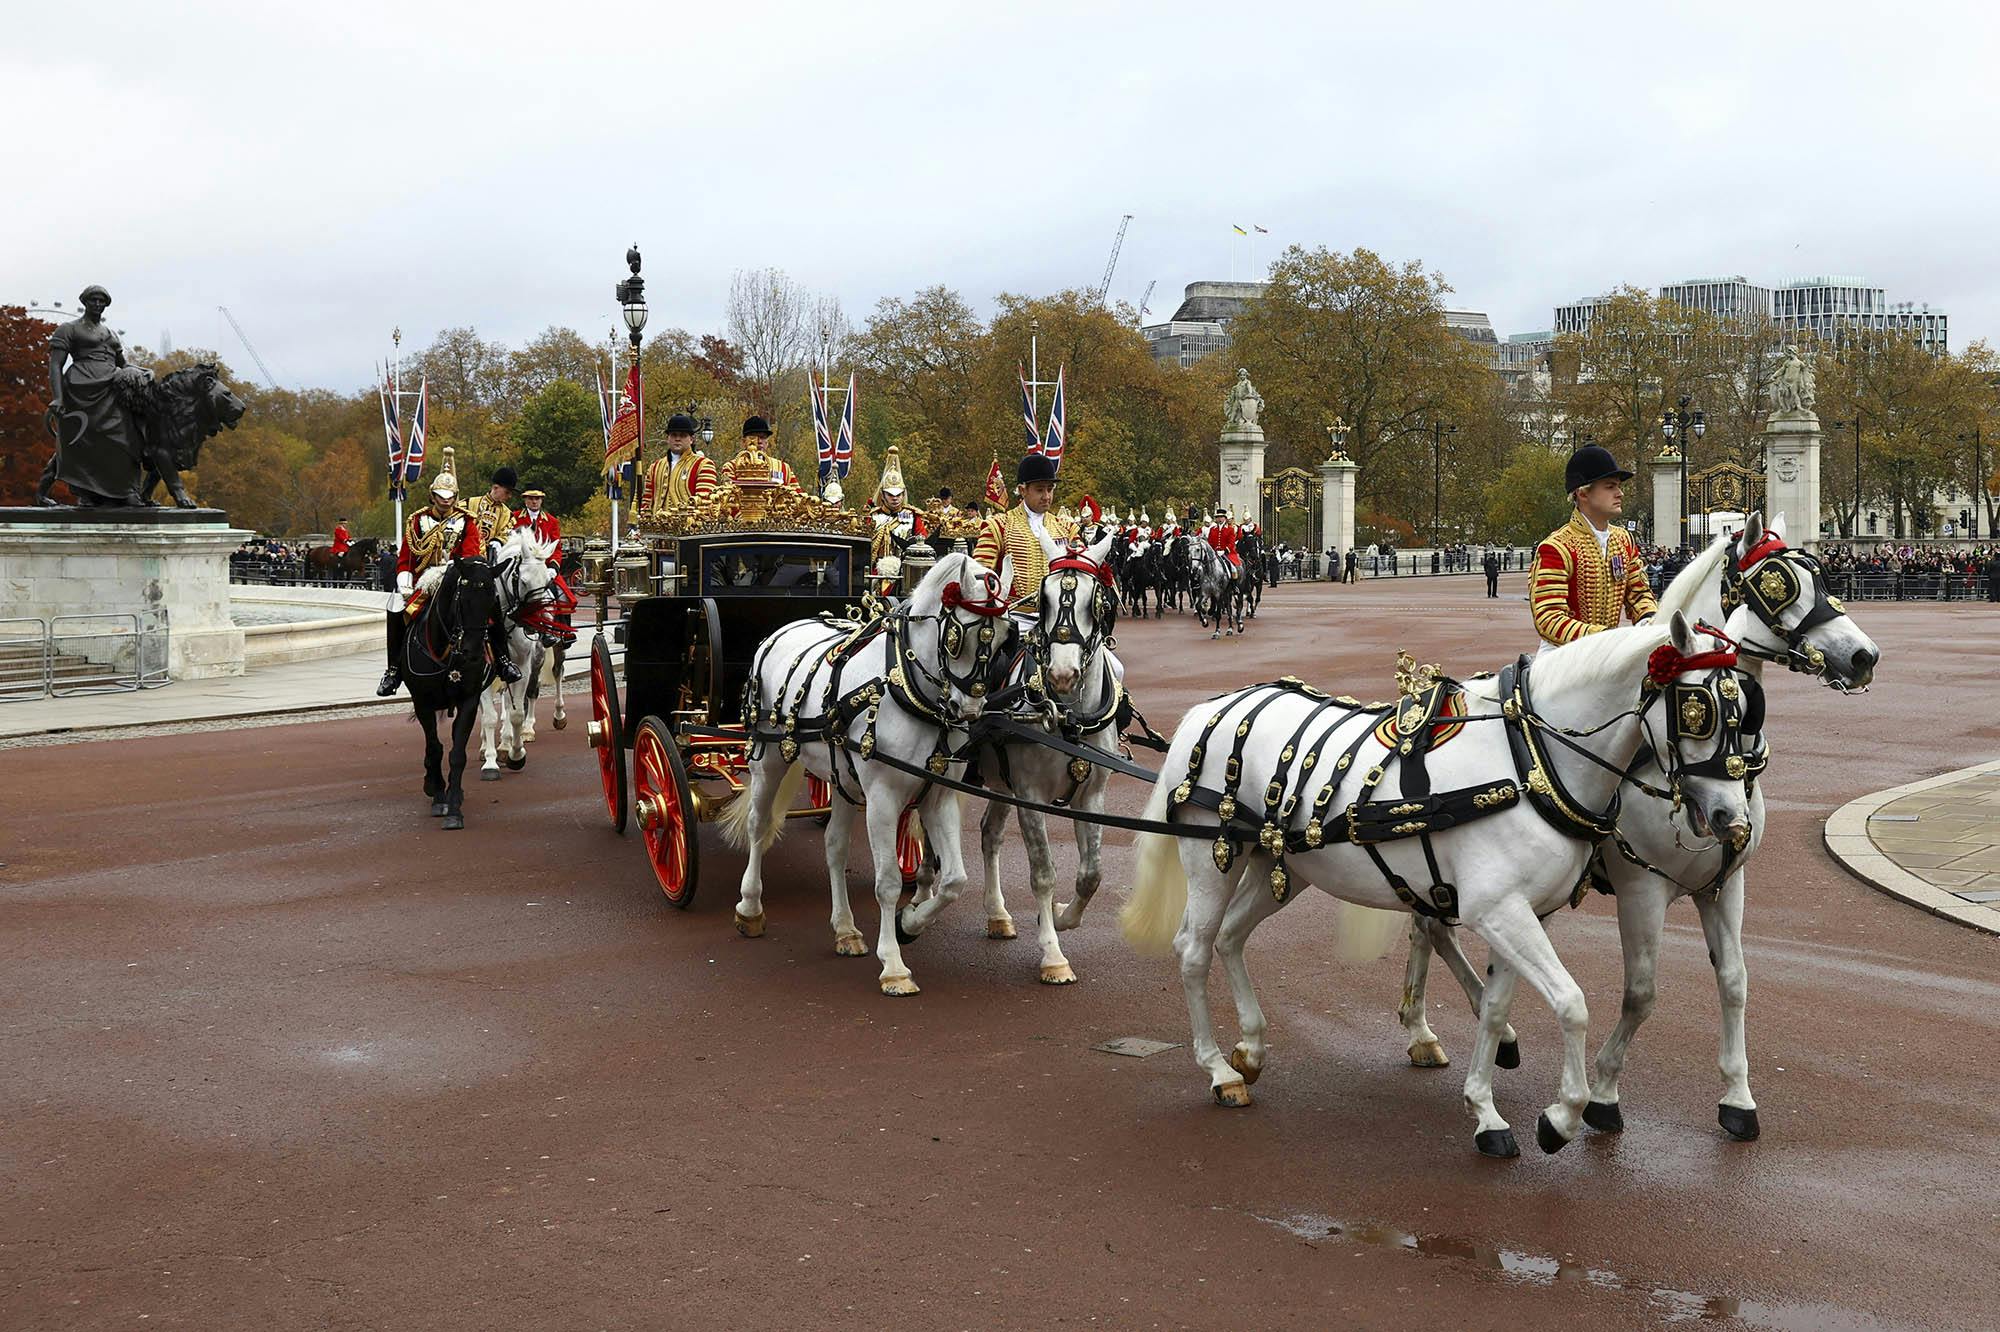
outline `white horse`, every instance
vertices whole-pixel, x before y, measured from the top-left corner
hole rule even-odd
[[[499,781],[501,762],[510,770],[518,771],[526,765],[525,744],[532,732],[528,700],[531,688],[543,669],[547,648],[542,629],[523,622],[523,616],[534,622],[538,610],[547,606],[554,597],[555,571],[548,561],[556,544],[539,542],[528,528],[516,528],[492,553],[501,612],[507,619],[509,655],[522,677],[511,685],[497,679],[481,696],[482,781]]]
[[[1585,1123],[1608,1133],[1623,1129],[1620,1080],[1629,1043],[1654,1008],[1656,967],[1666,910],[1677,899],[1691,896],[1702,926],[1720,997],[1721,1023],[1718,1063],[1724,1082],[1717,1120],[1732,1137],[1748,1142],[1760,1134],[1756,1105],[1750,1091],[1744,1021],[1748,982],[1740,939],[1745,871],[1766,827],[1762,787],[1750,790],[1748,836],[1739,847],[1710,835],[1687,840],[1674,820],[1671,802],[1655,796],[1664,777],[1655,761],[1643,752],[1628,784],[1616,833],[1600,849],[1601,868],[1614,893],[1626,974],[1620,1019],[1596,1059]],[[1751,514],[1742,534],[1717,538],[1661,597],[1660,615],[1679,611],[1700,622],[1724,621],[1726,584],[1735,607],[1727,613],[1724,632],[1739,645],[1739,668],[1758,684],[1758,710],[1747,722],[1761,731],[1761,678],[1765,662],[1782,661],[1841,690],[1864,689],[1872,678],[1880,651],[1829,593],[1815,561],[1783,544],[1784,518],[1780,514],[1766,530],[1761,512]],[[1458,978],[1476,1012],[1482,1007],[1483,988],[1450,930],[1434,922],[1413,920],[1400,1016],[1412,1065],[1441,1067],[1450,1062],[1423,1016],[1427,960],[1434,949]]]
[[[1244,630],[1246,567],[1232,564],[1226,555],[1205,541],[1191,538],[1189,544],[1194,584],[1192,599],[1199,624],[1206,628],[1213,619],[1212,641],[1227,633],[1242,634]]]
[[[752,938],[764,933],[762,863],[800,779],[807,774],[829,783],[834,801],[824,838],[837,954],[863,956],[867,947],[850,910],[845,873],[853,824],[865,814],[880,913],[877,954],[883,994],[902,996],[920,992],[900,952],[957,896],[967,878],[960,845],[960,812],[956,792],[928,785],[922,771],[961,778],[965,763],[952,757],[983,710],[989,665],[1006,630],[1004,602],[994,575],[967,555],[954,553],[941,559],[901,606],[874,626],[808,619],[785,626],[766,639],[754,657],[745,715],[753,735],[746,791],[725,809],[720,825],[726,841],[749,852],[734,920],[739,933]],[[900,815],[913,804],[938,867],[929,896],[898,913],[903,883],[896,852]],[[920,770],[914,775],[877,760],[885,756]]]
[[[1135,890],[1121,917],[1127,936],[1142,951],[1177,951],[1198,1061],[1223,1105],[1244,1105],[1265,1061],[1265,1024],[1242,954],[1254,925],[1280,908],[1301,879],[1362,908],[1455,914],[1490,946],[1494,976],[1464,1095],[1478,1122],[1474,1144],[1486,1155],[1515,1156],[1513,1133],[1491,1100],[1491,1068],[1505,1019],[1500,1004],[1522,974],[1557,1012],[1566,1042],[1559,1097],[1537,1121],[1537,1142],[1551,1153],[1577,1136],[1588,1095],[1585,1062],[1587,1012],[1582,992],[1561,964],[1539,920],[1567,903],[1591,852],[1588,828],[1604,826],[1625,769],[1648,736],[1641,722],[1657,650],[1670,645],[1675,660],[1696,651],[1694,633],[1682,615],[1667,621],[1602,634],[1542,653],[1523,673],[1470,681],[1463,687],[1468,715],[1508,719],[1475,721],[1427,762],[1436,787],[1452,794],[1461,822],[1433,833],[1417,818],[1389,829],[1386,820],[1425,804],[1376,791],[1367,806],[1355,806],[1352,786],[1334,803],[1352,770],[1368,769],[1362,789],[1379,780],[1391,754],[1375,736],[1381,712],[1344,705],[1300,686],[1259,686],[1193,708],[1178,730],[1146,816],[1185,822],[1195,840],[1141,833]],[[1222,1055],[1211,1028],[1205,983],[1215,952],[1221,953],[1237,1006],[1242,1037],[1231,1057]],[[1714,827],[1733,828],[1748,820],[1742,783],[1698,782],[1684,794]],[[1393,916],[1343,912],[1343,946],[1354,956],[1372,956],[1394,936]],[[1248,805],[1264,794],[1264,827],[1237,834],[1252,845],[1242,855],[1210,836],[1234,811],[1239,790]],[[1359,846],[1342,835],[1365,813],[1384,824],[1381,845]],[[1232,723],[1215,753],[1206,744],[1222,720]],[[1296,810],[1308,793],[1314,796],[1302,837]],[[1180,788],[1168,788],[1177,770],[1188,773]],[[1517,763],[1516,743],[1531,747]]]
[[[1105,562],[1114,537],[1108,536],[1074,556],[1043,537],[1051,568],[1039,588],[1038,619],[1030,637],[1030,658],[1035,668],[1022,719],[1051,736],[1116,757],[1122,684],[1110,648],[1119,597]],[[1017,813],[1030,865],[1030,882],[1036,900],[1041,982],[1067,985],[1077,979],[1056,938],[1059,931],[1075,928],[1100,884],[1102,825],[1088,820],[1074,821],[1078,858],[1075,900],[1058,911],[1055,902],[1055,867],[1043,812],[989,800],[981,825],[987,936],[1010,940],[1017,933],[1001,893],[1000,852],[1009,808]],[[1085,813],[1101,813],[1110,772],[1102,764],[1018,737],[995,747],[982,763],[984,781],[995,789],[1044,804],[1061,803]]]

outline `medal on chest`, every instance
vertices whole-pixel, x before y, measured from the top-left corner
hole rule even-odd
[[[1622,581],[1625,571],[1625,560],[1622,554],[1610,556],[1609,567],[1611,576],[1614,581]]]

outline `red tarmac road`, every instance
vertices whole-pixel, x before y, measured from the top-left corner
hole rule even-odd
[[[1328,959],[1331,902],[1313,893],[1261,929],[1249,953],[1272,1026],[1273,1057],[1247,1111],[1217,1109],[1186,1051],[1186,1013],[1170,967],[1131,956],[1114,928],[1131,838],[1107,835],[1107,891],[1065,947],[1082,983],[1041,987],[1019,852],[1008,862],[1019,941],[984,940],[976,884],[907,955],[925,992],[907,1001],[878,996],[875,961],[833,956],[816,833],[796,823],[770,863],[769,937],[742,941],[728,924],[740,860],[708,833],[693,909],[665,905],[634,840],[608,831],[581,725],[541,733],[525,772],[469,789],[467,833],[440,833],[418,791],[418,733],[397,715],[0,752],[0,787],[17,816],[0,837],[0,1168],[0,1328],[503,1328],[1494,1327],[1707,1325],[1792,1328],[1991,1327],[2000,1229],[1999,942],[1924,914],[1848,878],[1819,845],[1823,817],[1852,796],[1994,756],[2000,618],[1989,606],[1856,606],[1887,655],[1872,694],[1846,699],[1786,676],[1770,682],[1772,826],[1749,887],[1750,1045],[1764,1138],[1739,1145],[1716,1128],[1716,998],[1692,908],[1676,906],[1660,968],[1660,1004],[1627,1065],[1622,1137],[1589,1136],[1552,1158],[1532,1148],[1535,1111],[1554,1096],[1558,1036],[1548,1009],[1525,990],[1516,1007],[1525,1060],[1498,1088],[1529,1155],[1507,1163],[1478,1158],[1459,1094],[1472,1020],[1446,976],[1434,976],[1432,1020],[1459,1066],[1410,1069],[1395,1018],[1401,954],[1361,967]],[[1276,589],[1244,640],[1213,643],[1184,616],[1120,628],[1140,704],[1163,730],[1201,696],[1286,672],[1365,697],[1386,694],[1397,647],[1468,673],[1531,645],[1519,578],[1487,602],[1476,578]],[[1620,971],[1611,911],[1600,898],[1552,924],[1558,946],[1592,1001],[1593,1050],[1616,1016]],[[1145,1061],[1090,1050],[1124,1034],[1184,1043]],[[856,850],[856,910],[873,938],[865,850]]]

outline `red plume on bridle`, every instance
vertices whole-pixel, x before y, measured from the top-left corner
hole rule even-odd
[[[1088,559],[1084,553],[1087,548],[1080,539],[1072,539],[1068,546],[1068,553],[1051,562],[1049,567],[1052,572],[1079,572],[1095,577],[1107,587],[1114,586],[1114,576],[1109,566]]]
[[[984,597],[976,600],[966,595],[960,582],[952,581],[945,586],[941,603],[946,610],[962,609],[974,614],[991,618],[1006,614],[1008,607],[1006,600],[999,593],[998,578],[990,572],[982,575]]]
[[[1705,623],[1695,625],[1696,632],[1704,634],[1724,645],[1706,652],[1683,654],[1670,643],[1660,645],[1648,657],[1648,681],[1656,686],[1663,686],[1680,675],[1697,670],[1721,667],[1735,667],[1738,663],[1737,643],[1720,630]]]
[[[1788,548],[1783,539],[1776,533],[1767,529],[1756,543],[1736,562],[1737,572],[1745,572],[1766,558]]]

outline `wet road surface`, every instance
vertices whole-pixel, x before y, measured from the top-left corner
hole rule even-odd
[[[1170,966],[1130,955],[1114,928],[1131,837],[1107,834],[1107,892],[1064,945],[1081,984],[1041,987],[1019,845],[1006,862],[1020,940],[986,941],[975,885],[907,955],[924,994],[879,997],[874,960],[833,956],[817,834],[795,823],[768,863],[769,937],[740,940],[728,923],[741,859],[706,832],[700,890],[686,912],[659,897],[634,837],[608,831],[580,721],[536,740],[525,772],[469,788],[467,833],[438,832],[418,789],[418,732],[402,715],[51,746],[0,753],[0,786],[17,815],[0,836],[0,1169],[0,1328],[495,1328],[1540,1327],[1577,1319],[1603,1327],[1940,1328],[1988,1326],[2000,1243],[2000,943],[1897,902],[1846,876],[1819,845],[1823,817],[1852,796],[1994,756],[1996,619],[1987,606],[1854,607],[1888,655],[1873,693],[1845,699],[1789,676],[1770,680],[1772,828],[1752,869],[1745,925],[1752,1080],[1765,1134],[1736,1144],[1715,1127],[1717,1001],[1692,907],[1670,914],[1656,1014],[1637,1038],[1623,1082],[1626,1130],[1541,1157],[1529,1131],[1556,1083],[1554,1019],[1526,990],[1514,1006],[1525,1058],[1497,1091],[1529,1154],[1509,1163],[1479,1159],[1459,1096],[1473,1020],[1446,976],[1433,975],[1431,1021],[1458,1065],[1411,1069],[1395,1018],[1401,953],[1365,966],[1330,960],[1331,901],[1312,893],[1261,928],[1248,950],[1274,1047],[1251,1109],[1217,1109],[1187,1053],[1186,1013]],[[1119,626],[1139,703],[1162,730],[1202,696],[1287,672],[1366,698],[1387,694],[1397,647],[1468,673],[1532,645],[1518,578],[1497,602],[1467,578],[1273,591],[1245,640],[1213,643],[1185,617]],[[1591,1002],[1593,1051],[1617,1014],[1620,967],[1610,904],[1594,898],[1551,930]],[[1092,1044],[1134,1034],[1181,1044],[1145,1060],[1098,1053]],[[874,939],[865,849],[850,871],[858,920]]]

